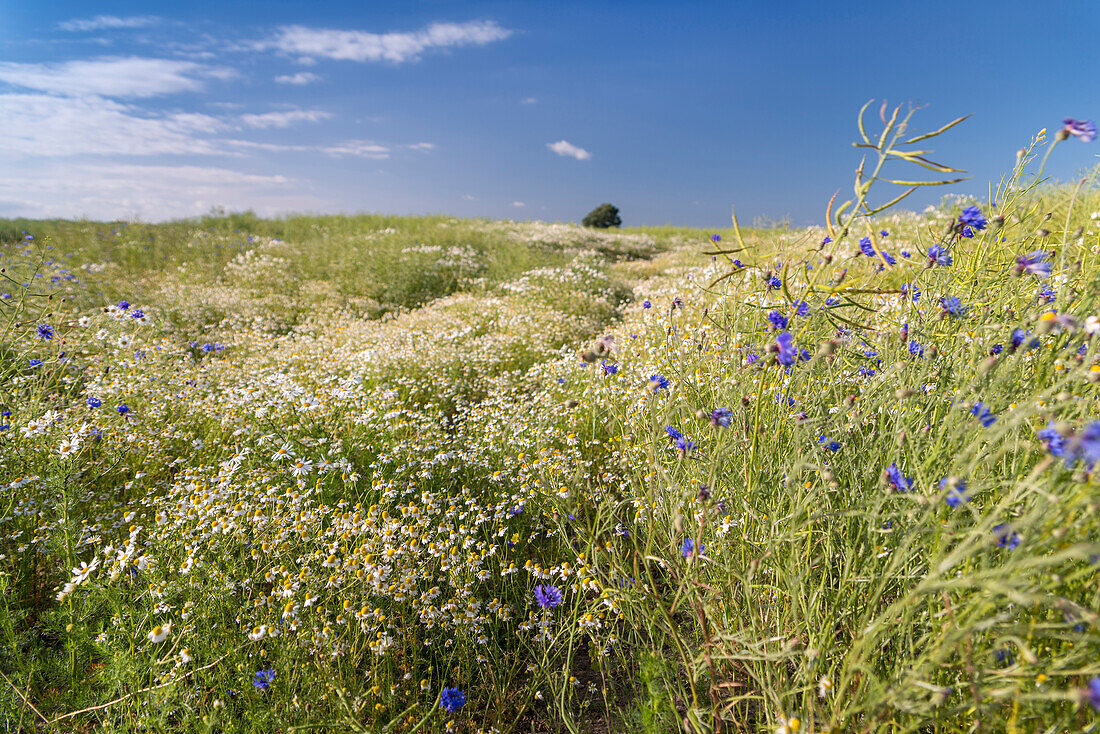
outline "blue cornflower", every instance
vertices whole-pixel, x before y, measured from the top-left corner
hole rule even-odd
[[[267,689],[274,680],[277,673],[272,669],[265,670],[261,669],[255,673],[253,683],[255,687],[261,690]]]
[[[719,234],[716,233],[711,235],[711,240],[716,243],[720,242],[722,238]]]
[[[1045,449],[1054,456],[1061,457],[1065,456],[1066,440],[1058,430],[1054,421],[1049,421],[1047,428],[1042,429],[1037,432],[1037,438],[1042,442]]]
[[[1087,143],[1092,141],[1096,138],[1097,130],[1095,123],[1093,121],[1079,120],[1072,118],[1065,118],[1064,123],[1065,127],[1061,130],[1067,135],[1072,135]]]
[[[1018,349],[1026,338],[1028,333],[1023,329],[1017,327],[1013,332],[1010,338],[1010,343],[1012,350]]]
[[[968,307],[962,305],[959,299],[954,296],[948,296],[941,299],[940,303],[943,313],[944,313],[956,318],[964,316],[968,309]]]
[[[697,444],[692,440],[682,436],[675,439],[675,445],[679,454],[683,457],[686,456],[692,452],[697,448]]]
[[[876,373],[876,369],[865,366],[858,367],[858,372],[861,376],[866,377],[872,377]]]
[[[734,266],[738,268],[743,268],[745,267],[743,263],[738,259],[734,259],[733,262]]]
[[[885,470],[885,475],[888,482],[895,491],[904,493],[911,491],[914,481],[913,477],[905,477],[895,463],[892,462]]]
[[[86,404],[90,407],[97,408],[102,406],[102,400],[97,397],[87,397]]]
[[[899,254],[904,258],[908,259],[911,258],[911,253],[907,250],[901,250]]]
[[[135,319],[139,319],[144,318],[145,315],[143,311],[139,309],[136,309],[130,313],[131,317]]]
[[[543,585],[535,586],[533,592],[536,601],[541,608],[546,609],[557,607],[561,605],[563,598],[561,592],[555,585]]]
[[[773,275],[766,281],[767,285],[770,290],[778,290],[783,286],[779,278]]]
[[[840,303],[840,299],[831,295],[830,297],[826,298],[825,302],[825,306],[829,307],[834,306]]]
[[[841,448],[841,444],[834,440],[830,440],[825,436],[823,435],[818,438],[817,442],[826,450],[832,452],[836,452]]]
[[[1021,275],[1025,273],[1045,278],[1051,275],[1051,264],[1047,259],[1049,254],[1044,251],[1039,250],[1017,257],[1016,275]]]
[[[717,407],[711,413],[710,418],[711,426],[728,428],[730,426],[732,417],[732,412],[729,408],[723,407]]]
[[[205,343],[201,346],[201,350],[205,353],[209,353],[215,350],[214,344],[207,342],[209,343]]]
[[[1001,547],[1012,550],[1019,546],[1021,542],[1021,537],[1006,523],[1002,523],[994,526],[993,530],[996,544]]]
[[[911,355],[922,357],[924,356],[924,348],[921,344],[914,340],[911,340],[908,345],[908,350]]]
[[[1049,283],[1045,283],[1040,289],[1037,296],[1040,302],[1047,303],[1056,300],[1056,293],[1053,288]]]
[[[682,433],[676,428],[672,426],[667,426],[664,432],[668,435],[669,439],[674,441],[678,439],[682,438]]]
[[[829,244],[833,242],[832,238],[828,236],[825,236],[821,242],[821,245],[825,245]]]
[[[509,511],[509,516],[513,517],[517,516],[523,512],[524,506],[521,504],[511,508]]]
[[[1095,711],[1100,711],[1100,677],[1094,677],[1089,683],[1085,690],[1085,699],[1092,707]]]
[[[647,299],[643,301],[642,305],[644,309],[650,309],[652,305],[650,301]]]
[[[978,207],[973,205],[965,208],[958,218],[959,224],[977,231],[985,229],[987,225],[987,220],[983,217],[981,212]]]
[[[456,687],[444,687],[440,694],[440,705],[448,712],[456,712],[464,706],[467,700],[465,694]]]
[[[35,358],[30,358],[28,364],[31,369],[37,368],[43,364],[42,360]]]
[[[863,237],[859,242],[859,247],[861,252],[868,257],[875,257],[876,253],[871,240],[869,237]]]
[[[778,350],[777,355],[777,359],[780,364],[786,366],[792,365],[798,357],[798,352],[793,343],[793,337],[789,332],[783,331],[776,338],[776,343]]]
[[[995,356],[1001,354],[1004,348],[1003,344],[997,343],[992,346],[990,350],[990,354]]]
[[[922,292],[909,283],[907,283],[902,285],[901,292],[908,295],[914,303],[918,301]]]
[[[37,335],[40,339],[49,340],[55,336],[52,327],[47,324],[39,324],[36,330]]]
[[[130,309],[130,304],[127,300],[123,300],[118,303],[117,308],[124,311]]]
[[[124,415],[130,412],[129,406],[125,404],[119,404],[116,409],[120,415]]]
[[[779,330],[786,329],[788,322],[788,318],[783,314],[776,310],[772,310],[766,316],[772,330]]]
[[[748,364],[752,364],[760,360],[760,356],[753,352],[750,352],[746,357],[746,361]]]
[[[961,231],[961,236],[968,239],[974,237],[974,231],[968,226],[964,226]]]
[[[984,427],[989,427],[998,419],[984,403],[979,401],[974,403],[969,412],[974,416],[977,417]]]
[[[658,374],[654,374],[650,376],[649,386],[655,394],[662,389],[668,390],[670,384],[669,380],[663,376]]]
[[[951,266],[953,261],[952,257],[948,249],[939,245],[932,245],[928,251],[929,264],[937,264],[943,266]]]
[[[958,479],[952,482],[951,478],[945,477],[939,482],[939,490],[948,490],[944,500],[950,507],[954,508],[969,501],[969,496],[966,492],[966,486],[965,481]]]
[[[619,367],[615,363],[610,363],[606,360],[602,360],[601,365],[602,372],[606,375],[614,375],[619,371]]]
[[[694,539],[690,538],[685,538],[681,545],[681,549],[680,550],[683,557],[687,558],[691,558],[696,555]],[[698,550],[698,555],[702,555],[705,551],[705,545],[701,543]]]
[[[1095,421],[1090,424],[1066,447],[1065,458],[1067,464],[1072,464],[1079,460],[1083,459],[1086,465],[1091,469],[1100,459],[1100,421]]]

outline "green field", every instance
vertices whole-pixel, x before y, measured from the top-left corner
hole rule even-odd
[[[573,225],[370,215],[260,218],[244,213],[157,224],[54,221],[0,221],[3,260],[0,467],[0,728],[6,731],[337,732],[1027,732],[1100,731],[1100,492],[1093,467],[1100,458],[1100,190],[1093,175],[1064,186],[1041,178],[1042,134],[983,202],[956,196],[920,213],[873,209],[893,197],[872,165],[903,144],[886,129],[846,210],[838,197],[826,228],[706,231],[672,227],[593,230]]]

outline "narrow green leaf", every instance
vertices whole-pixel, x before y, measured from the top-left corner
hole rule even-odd
[[[931,181],[927,182],[884,179],[878,179],[886,182],[906,186],[922,186],[943,185],[952,184],[967,180],[967,177],[940,181]]]
[[[868,208],[867,213],[871,215],[878,213],[887,209],[896,204],[912,193],[917,190],[918,187],[914,186],[905,191],[901,194],[890,201],[874,209]]]
[[[873,147],[864,127],[863,121],[863,117],[867,109],[874,100],[872,99],[867,102],[861,109],[858,116],[858,123],[859,131],[864,142],[869,146]]]
[[[972,115],[966,115],[950,122],[935,131],[912,138],[904,142],[903,144],[910,144],[937,136],[967,119]]]

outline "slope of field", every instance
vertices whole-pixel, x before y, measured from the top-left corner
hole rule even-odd
[[[160,225],[14,221],[5,225],[2,467],[7,492],[0,502],[0,721],[7,730],[226,731],[1060,731],[1096,727],[1100,666],[1097,380],[1100,191],[1030,188],[999,204],[959,201],[935,210],[861,220],[859,232],[751,231],[633,230],[605,233],[564,225],[385,217],[258,219],[242,215]]]

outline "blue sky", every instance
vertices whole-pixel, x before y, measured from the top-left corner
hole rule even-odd
[[[870,98],[924,104],[914,123],[929,130],[965,113],[974,116],[936,143],[937,159],[968,171],[972,179],[952,190],[982,195],[1013,162],[1015,152],[1044,126],[1053,132],[1065,117],[1100,117],[1100,74],[1093,72],[1100,29],[1100,2],[1072,2],[681,2],[296,2],[269,0],[262,4],[222,2],[92,2],[8,3],[0,8],[0,210],[0,216],[138,217],[153,220],[201,214],[216,206],[261,213],[314,212],[431,213],[556,221],[577,220],[604,200],[619,206],[625,224],[727,225],[731,204],[745,221],[788,216],[796,223],[818,222],[833,190],[849,191],[858,153],[853,147],[856,111]],[[1100,146],[1071,140],[1057,151],[1047,172],[1065,180],[1095,165]],[[912,200],[914,208],[939,200],[937,191]]]

